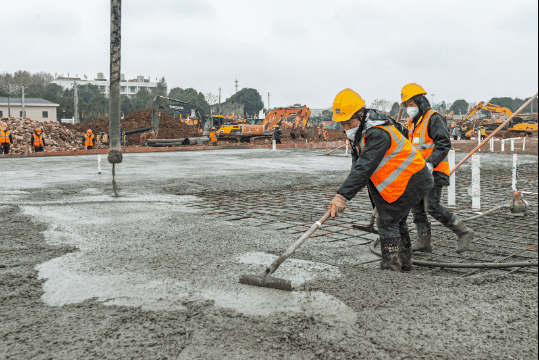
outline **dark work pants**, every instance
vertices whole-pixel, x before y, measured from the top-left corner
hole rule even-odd
[[[281,139],[280,138],[278,139],[272,139],[275,140],[276,144],[281,144]]]
[[[39,152],[43,152],[44,151],[44,147],[40,146],[36,146],[38,147],[34,147],[34,151],[35,153]]]
[[[436,220],[443,224],[448,222],[453,214],[446,208],[440,204],[441,195],[443,186],[439,185],[435,185],[427,194],[412,210],[414,219],[413,222],[417,224],[425,224],[429,223],[427,216],[427,212]]]
[[[385,239],[393,238],[408,234],[409,231],[407,223],[407,218],[409,214],[409,210],[400,214],[401,218],[394,221],[389,222],[382,220],[380,216],[377,217],[377,225],[380,238]]]
[[[10,144],[8,143],[4,143],[4,145],[3,143],[1,147],[0,145],[0,154],[9,154],[10,148]]]

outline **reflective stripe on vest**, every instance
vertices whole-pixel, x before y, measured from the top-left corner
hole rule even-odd
[[[213,130],[211,133],[210,131],[209,137],[210,135],[210,139],[212,143],[215,142],[217,142],[217,137],[215,132]]]
[[[398,199],[404,192],[412,175],[425,168],[425,162],[421,155],[415,150],[410,141],[397,130],[392,124],[388,126],[375,126],[388,132],[392,139],[391,146],[373,174],[370,178],[376,188],[385,201],[392,203]],[[361,149],[363,149],[365,142],[365,138],[363,138]]]
[[[5,133],[3,130],[0,130],[0,143],[10,143],[9,136],[10,133],[8,129]]]
[[[414,148],[421,154],[424,159],[426,159],[432,154],[435,145],[433,141],[428,134],[428,124],[430,119],[432,115],[438,113],[434,110],[430,109],[427,112],[414,128],[413,124],[411,125],[410,134]],[[437,171],[444,173],[449,176],[450,171],[448,157],[446,156],[443,161],[441,161],[437,167],[432,170]]]
[[[43,136],[41,133],[38,137],[38,135],[34,133],[33,135],[34,137],[34,142],[33,140],[34,147],[43,147]]]
[[[93,134],[89,136],[88,134],[85,134],[85,146],[93,146],[93,142],[94,136]]]

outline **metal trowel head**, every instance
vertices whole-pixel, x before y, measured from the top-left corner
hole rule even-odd
[[[291,281],[270,276],[256,275],[240,275],[239,283],[245,284],[262,287],[272,288],[289,291],[293,290],[291,283]]]

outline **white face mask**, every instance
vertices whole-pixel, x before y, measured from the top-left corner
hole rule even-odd
[[[349,129],[350,130],[345,130],[346,134],[349,139],[353,141],[355,138],[355,136],[359,128],[359,124],[357,127]]]
[[[417,107],[407,107],[407,112],[412,118],[416,116],[419,112],[419,108]]]

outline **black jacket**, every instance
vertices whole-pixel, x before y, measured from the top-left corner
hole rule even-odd
[[[281,139],[282,131],[279,129],[275,129],[274,131],[273,129],[272,138],[274,140],[279,140]]]
[[[369,194],[373,203],[378,209],[381,217],[396,216],[404,211],[408,211],[418,200],[417,196],[421,198],[426,190],[432,188],[433,184],[432,178],[426,168],[415,174],[410,181],[409,185],[413,183],[413,186],[408,186],[405,192],[398,201],[392,204],[385,202],[370,179],[372,175],[380,163],[391,146],[391,137],[386,131],[374,126],[389,125],[393,125],[400,131],[402,127],[386,115],[375,110],[367,109],[364,127],[359,129],[355,139],[352,144],[352,167],[350,173],[338,190],[336,191],[350,201],[359,191],[367,185],[369,189]],[[361,152],[359,145],[363,137],[365,138],[365,146]]]
[[[428,135],[434,142],[434,147],[432,153],[425,161],[431,163],[435,169],[447,156],[451,147],[451,140],[450,131],[445,117],[437,113],[431,116],[427,129]],[[425,96],[419,95],[417,101],[414,97],[414,99],[419,105],[420,112],[412,120],[415,127],[419,120],[430,108],[428,101]],[[434,179],[437,186],[445,186],[449,185],[449,177],[445,174],[436,170],[433,174]]]

